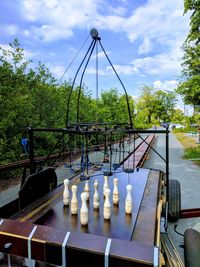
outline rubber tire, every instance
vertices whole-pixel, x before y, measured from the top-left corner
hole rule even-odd
[[[170,222],[173,222],[178,220],[180,215],[181,205],[181,189],[180,182],[177,180],[173,179],[169,179],[169,191],[168,208],[168,218]]]
[[[193,229],[190,228],[186,230],[184,234],[184,247],[185,265],[187,267],[200,267],[200,252],[199,254],[200,248],[200,233],[197,231]]]

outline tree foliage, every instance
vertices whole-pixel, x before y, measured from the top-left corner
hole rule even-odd
[[[184,54],[182,66],[182,72],[183,76],[181,81],[176,91],[181,94],[183,97],[185,104],[190,104],[194,106],[195,110],[199,111],[200,107],[200,29],[200,5],[199,0],[184,0],[184,13],[191,12],[190,21],[190,30],[186,40],[183,46]]]
[[[165,121],[170,122],[175,111],[176,97],[174,93],[170,93],[160,90],[156,91],[151,87],[147,86],[143,86],[140,97],[138,101],[137,108],[138,112],[137,113],[137,117],[135,121],[140,128],[143,124],[146,125],[146,128],[151,127],[152,124],[160,124],[161,121]]]

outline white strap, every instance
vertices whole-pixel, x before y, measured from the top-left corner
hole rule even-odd
[[[153,263],[154,265],[152,266],[156,267],[159,267],[159,248],[158,247],[154,247],[154,259]]]
[[[63,242],[62,245],[62,266],[65,267],[66,265],[66,247],[70,234],[70,232],[67,232]]]
[[[38,226],[34,226],[31,232],[28,237],[28,259],[32,260],[31,259],[31,240]]]
[[[1,219],[0,222],[0,226],[1,226],[4,220],[5,219]]]
[[[107,242],[105,253],[104,263],[104,267],[108,267],[109,265],[109,255],[111,244],[112,239],[108,239]]]

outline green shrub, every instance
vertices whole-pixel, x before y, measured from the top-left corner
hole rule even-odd
[[[200,146],[198,147],[194,147],[186,148],[184,154],[184,158],[187,159],[199,159],[200,161]]]

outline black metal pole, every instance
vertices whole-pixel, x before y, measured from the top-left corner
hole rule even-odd
[[[30,144],[29,152],[30,166],[30,174],[32,174],[36,172],[36,168],[34,158],[34,149],[33,134],[33,129],[32,127],[28,127],[29,140]]]

